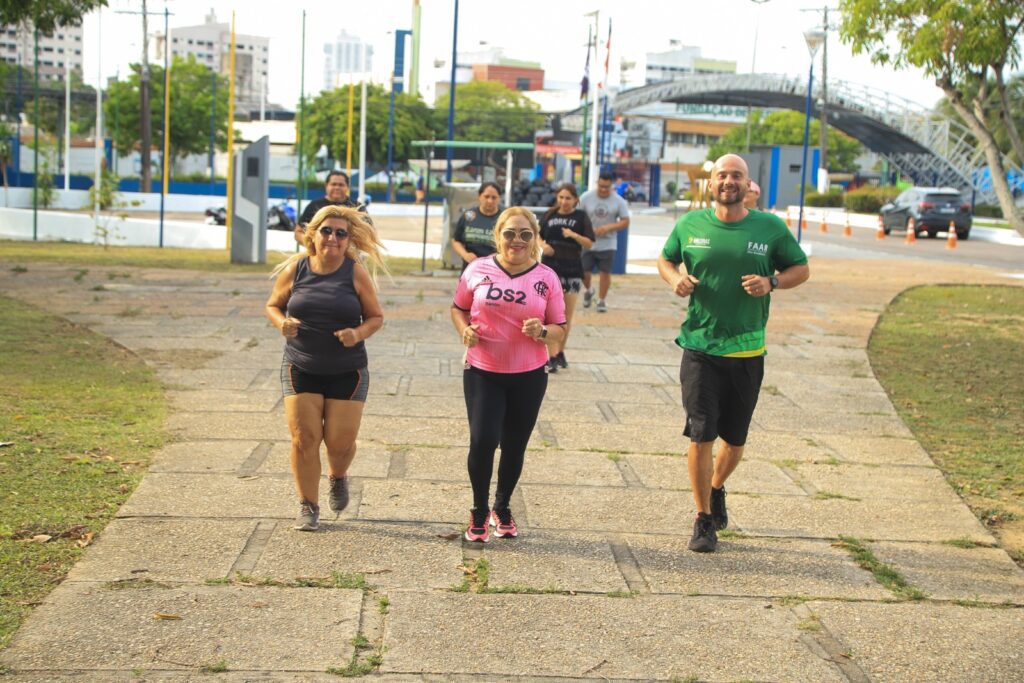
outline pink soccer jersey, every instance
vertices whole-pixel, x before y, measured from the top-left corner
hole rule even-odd
[[[538,317],[545,325],[566,323],[563,294],[559,279],[552,269],[540,263],[520,274],[510,275],[491,256],[477,259],[471,262],[462,275],[454,296],[453,304],[461,310],[470,312],[470,323],[478,325],[479,344],[467,350],[467,361],[474,367],[491,372],[516,373],[535,370],[547,362],[548,352],[544,342],[525,336],[522,331],[523,320]]]

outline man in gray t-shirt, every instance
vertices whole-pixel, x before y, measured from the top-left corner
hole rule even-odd
[[[611,274],[617,243],[616,232],[628,228],[630,222],[628,202],[612,191],[614,178],[611,174],[602,172],[599,178],[596,190],[588,191],[580,197],[579,208],[587,213],[594,229],[596,239],[592,248],[582,252],[584,294],[583,303],[584,308],[589,308],[594,297],[594,290],[591,285],[593,268],[597,266],[599,273],[597,312],[602,313],[607,311],[605,300],[611,284]]]

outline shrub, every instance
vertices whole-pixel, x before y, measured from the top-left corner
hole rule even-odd
[[[54,202],[56,198],[56,194],[53,176],[50,170],[50,166],[48,158],[43,158],[40,170],[36,179],[36,188],[38,205],[48,209]]]
[[[841,188],[832,188],[826,193],[810,192],[806,194],[805,205],[813,207],[840,207],[844,206],[844,198]]]
[[[974,216],[996,218],[1004,218],[1001,208],[997,205],[987,204],[978,204],[974,206],[973,213]]]
[[[882,205],[899,195],[899,189],[895,187],[872,187],[866,186],[847,193],[845,201],[845,205],[848,210],[855,213],[877,213]]]

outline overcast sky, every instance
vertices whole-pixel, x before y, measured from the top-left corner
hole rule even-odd
[[[541,62],[548,81],[578,83],[584,67],[589,20],[583,14],[599,10],[601,45],[607,40],[608,20],[612,20],[610,84],[619,83],[622,59],[638,63],[632,74],[626,73],[627,83],[641,85],[646,52],[670,50],[670,40],[701,47],[704,58],[736,60],[738,71],[806,75],[810,60],[802,32],[819,24],[821,12],[801,11],[813,5],[799,0],[769,0],[761,5],[750,0],[618,0],[460,0],[458,22],[458,51],[481,50],[481,40],[488,46],[501,46],[508,58]],[[228,22],[234,9],[237,32],[270,37],[269,100],[293,108],[299,97],[302,9],[306,9],[305,87],[308,94],[319,92],[323,79],[323,45],[342,29],[373,44],[375,80],[384,82],[393,62],[394,38],[388,31],[411,28],[412,0],[312,0],[296,2],[257,0],[168,0],[171,28],[204,23],[204,16],[213,8],[219,20]],[[867,85],[931,106],[943,95],[933,82],[918,71],[897,72],[873,66],[866,56],[854,57],[834,31],[830,32],[828,78]],[[102,19],[102,71],[105,77],[127,72],[128,64],[141,60],[141,18],[116,14],[117,10],[140,10],[142,0],[110,0]],[[432,82],[449,78],[448,67],[434,68],[434,60],[451,60],[455,0],[422,0],[421,87],[432,102]],[[98,71],[96,13],[85,18],[85,81],[95,83]],[[148,11],[163,13],[165,2],[148,0]],[[163,16],[151,18],[150,31],[162,30]],[[820,78],[820,50],[814,76]],[[835,24],[838,16],[832,11],[829,22]]]

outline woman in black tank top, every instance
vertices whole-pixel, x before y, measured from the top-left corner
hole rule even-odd
[[[281,371],[285,410],[291,436],[291,465],[301,505],[295,529],[314,532],[319,526],[320,443],[327,445],[331,509],[340,513],[348,504],[348,469],[356,453],[356,442],[369,380],[364,341],[382,327],[383,317],[372,276],[358,259],[363,252],[374,269],[384,268],[380,250],[382,246],[376,232],[356,210],[340,206],[326,206],[317,213],[305,228],[304,239],[308,254],[296,254],[273,271],[276,281],[266,307],[266,315],[287,340]]]

